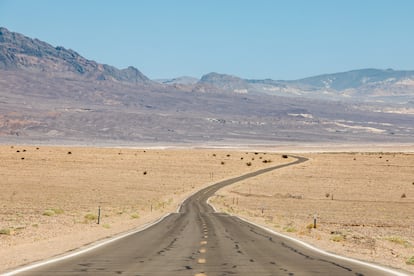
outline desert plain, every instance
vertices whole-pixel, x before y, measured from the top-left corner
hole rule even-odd
[[[219,181],[263,168],[293,161],[294,157],[283,158],[284,154],[262,150],[216,149],[157,149],[95,148],[87,147],[2,145],[0,149],[0,272],[22,265],[58,255],[143,225],[177,209],[182,200],[197,190]],[[324,153],[294,153],[309,159],[306,163],[274,171],[233,185],[220,190],[211,202],[219,210],[240,216],[285,234],[293,236],[327,251],[407,271],[414,273],[414,153],[346,152]],[[315,229],[313,224],[315,216],[317,224]],[[99,208],[100,216],[97,224]]]
[[[278,170],[226,187],[218,192],[212,202],[219,210],[235,214],[268,227],[278,232],[292,236],[327,251],[362,260],[414,272],[414,153],[387,153],[375,152],[363,153],[349,152],[347,153],[305,153],[300,155],[309,158],[308,162]]]
[[[290,161],[282,158],[280,154],[260,154],[256,161],[251,160],[254,153],[224,150],[184,150],[105,148],[29,146],[17,146],[9,145],[0,147],[0,271],[60,254],[122,232],[130,230],[156,219],[169,212],[175,212],[183,199],[201,188],[218,181],[262,168]],[[100,207],[100,224],[96,223]],[[268,162],[263,162],[265,156]]]

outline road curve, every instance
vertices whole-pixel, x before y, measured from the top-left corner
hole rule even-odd
[[[297,161],[264,169],[220,182],[201,190],[190,197],[181,205],[178,213],[172,213],[156,224],[149,228],[82,254],[19,273],[19,275],[145,275],[153,276],[176,275],[188,276],[223,275],[330,275],[390,275],[389,273],[322,254],[301,245],[296,242],[280,237],[233,216],[222,213],[216,213],[206,202],[218,189],[242,180],[288,166],[294,165],[307,161],[302,157],[295,157]]]

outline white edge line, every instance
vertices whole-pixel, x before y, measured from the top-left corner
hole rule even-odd
[[[318,253],[331,257],[342,260],[365,266],[398,276],[408,276],[410,275],[400,272],[384,267],[359,260],[346,257],[328,252],[318,248],[300,240],[294,238],[280,233],[261,225],[257,224],[246,219],[233,214],[229,214],[243,221],[253,225],[282,238],[295,242],[301,245],[306,248],[310,249]],[[217,210],[210,202],[210,197],[207,202],[214,210],[217,214]]]
[[[210,199],[213,197],[211,197],[207,199],[207,203],[211,208],[212,206],[212,210],[213,209],[215,213],[218,213],[218,211],[213,204],[210,203]]]
[[[143,231],[156,224],[160,222],[173,213],[168,213],[154,221],[143,225],[136,230],[133,230],[124,234],[105,240],[97,244],[63,256],[51,258],[51,259],[44,261],[25,266],[3,274],[0,274],[2,276],[8,276],[15,275],[19,273],[23,272],[42,266],[57,262],[77,256],[93,250],[126,237],[137,233]]]

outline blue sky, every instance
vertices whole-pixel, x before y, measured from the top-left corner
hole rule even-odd
[[[206,1],[190,0],[138,0],[134,1],[84,0],[59,1],[53,0],[0,0],[0,26],[47,42],[55,46],[63,46],[74,50],[89,59],[123,68],[132,65],[151,78],[166,78],[186,75],[198,77],[212,71],[231,74],[246,78],[295,79],[315,75],[364,68],[389,68],[405,70],[414,69],[414,1],[408,0],[345,0],[341,1],[327,0],[287,0],[283,1],[271,0],[212,0]]]

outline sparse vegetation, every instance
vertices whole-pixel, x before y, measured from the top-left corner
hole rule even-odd
[[[90,221],[97,220],[97,215],[90,213],[86,214],[84,217],[85,221]]]
[[[337,242],[341,242],[345,241],[345,236],[341,234],[337,234],[331,237],[331,239],[332,241]]]
[[[11,230],[8,228],[2,228],[4,229],[0,229],[0,235],[11,235]]]
[[[48,209],[43,212],[42,215],[47,216],[53,216],[61,214],[65,213],[64,212],[62,209],[58,208],[50,208],[52,209]]]
[[[401,245],[405,247],[412,247],[412,245],[405,239],[401,237],[397,236],[391,236],[389,237],[385,237],[384,239],[393,243]]]
[[[110,227],[110,225],[108,224],[103,224],[102,227],[106,229],[109,229]]]
[[[284,231],[292,233],[297,231],[295,227],[291,226],[287,226],[283,228]]]
[[[65,213],[64,212],[64,210],[59,208],[54,208],[52,209],[51,210],[57,215]]]
[[[407,259],[406,264],[410,265],[414,265],[414,256],[411,256],[411,257]]]
[[[305,227],[310,230],[314,228],[314,224],[312,223],[309,224]]]
[[[49,209],[48,209],[44,211],[42,215],[45,216],[54,216],[55,214],[55,212],[53,210]]]
[[[140,218],[139,214],[137,213],[132,213],[131,216],[132,219],[136,219]]]

